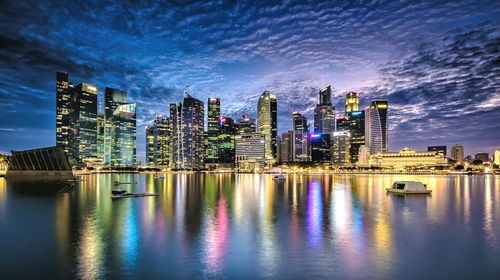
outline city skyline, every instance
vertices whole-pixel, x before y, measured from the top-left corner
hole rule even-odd
[[[389,151],[398,151],[406,145],[416,150],[425,150],[426,146],[464,144],[466,156],[485,151],[491,153],[499,146],[500,130],[497,123],[485,121],[500,118],[499,82],[500,71],[497,63],[500,51],[495,47],[500,39],[497,16],[500,6],[493,1],[479,4],[463,2],[412,5],[390,3],[378,6],[371,4],[360,6],[315,4],[258,6],[249,8],[244,3],[215,7],[212,2],[172,7],[124,7],[127,17],[113,16],[113,6],[108,6],[100,12],[93,6],[79,7],[77,3],[41,6],[34,18],[29,12],[32,8],[7,5],[3,6],[0,35],[4,41],[0,48],[2,71],[0,77],[0,117],[3,121],[0,127],[0,152],[55,145],[55,71],[68,71],[72,81],[96,85],[100,94],[108,87],[121,89],[129,95],[130,102],[137,103],[137,156],[144,163],[145,127],[154,120],[157,113],[167,115],[170,103],[182,100],[182,91],[187,88],[194,97],[203,101],[210,97],[221,98],[221,114],[239,120],[245,112],[257,119],[256,102],[265,89],[278,97],[278,136],[292,128],[291,112],[298,111],[312,121],[318,90],[331,84],[333,104],[336,112],[343,112],[346,92],[357,91],[361,110],[373,100],[387,99],[390,104]],[[157,21],[147,19],[149,14],[161,15]],[[258,16],[237,18],[244,12]],[[174,24],[169,19],[183,18]],[[224,30],[219,33],[211,25]],[[417,16],[416,23],[408,19]],[[248,28],[236,28],[247,24]],[[311,32],[300,30],[307,27]]]

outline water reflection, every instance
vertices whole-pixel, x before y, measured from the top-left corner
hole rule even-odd
[[[500,179],[490,176],[325,176],[288,175],[286,182],[275,182],[270,175],[244,174],[233,175],[209,174],[178,174],[159,179],[151,175],[123,174],[104,174],[84,177],[73,193],[43,192],[42,196],[34,195],[32,187],[7,186],[4,180],[0,178],[0,228],[2,235],[13,236],[12,244],[22,242],[9,230],[20,226],[12,223],[21,211],[35,219],[52,215],[46,235],[36,236],[35,232],[26,234],[53,248],[57,266],[45,266],[41,262],[32,261],[33,265],[43,267],[47,274],[35,277],[51,278],[55,275],[84,279],[161,278],[191,279],[196,278],[379,278],[400,278],[410,274],[430,278],[438,278],[433,269],[422,271],[420,267],[431,267],[440,262],[439,256],[442,251],[457,257],[447,259],[446,265],[470,268],[463,275],[449,274],[453,276],[468,277],[477,272],[476,266],[490,273],[500,273],[500,245],[498,241],[500,228]],[[396,196],[387,194],[385,190],[395,180],[420,180],[433,190],[432,196]],[[160,196],[115,200],[110,199],[110,190],[119,188],[134,191],[156,192]],[[6,276],[13,275],[7,260],[0,265]],[[9,249],[6,241],[0,241],[2,252]],[[22,210],[33,204],[37,205],[36,210]],[[31,256],[36,260],[43,256]],[[113,182],[127,183],[118,185]]]

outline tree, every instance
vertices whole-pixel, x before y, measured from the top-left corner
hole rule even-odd
[[[474,165],[482,165],[483,163],[483,161],[478,159],[476,159],[471,163]]]

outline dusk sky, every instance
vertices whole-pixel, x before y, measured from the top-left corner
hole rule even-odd
[[[332,84],[336,112],[344,112],[344,97],[347,91],[358,91],[362,108],[372,99],[387,99],[390,105],[389,118],[389,149],[396,152],[405,146],[424,151],[428,145],[463,143],[467,155],[500,147],[500,1],[355,1],[293,3],[265,1],[225,3],[210,1],[177,4],[145,3],[123,4],[119,1],[104,4],[99,1],[21,1],[1,1],[0,15],[0,152],[55,145],[55,71],[67,71],[73,84],[84,82],[97,85],[101,93],[106,86],[128,91],[130,100],[138,104],[137,142],[139,159],[144,160],[144,127],[153,120],[155,113],[168,114],[168,103],[182,100],[182,91],[187,88],[191,95],[206,102],[208,97],[221,97],[222,114],[239,119],[244,112],[256,117],[257,98],[266,88],[278,97],[278,128],[280,132],[290,129],[292,110],[303,112],[311,123],[319,88]]]

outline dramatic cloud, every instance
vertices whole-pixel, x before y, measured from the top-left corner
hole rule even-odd
[[[106,86],[124,89],[138,106],[138,146],[141,160],[144,152],[144,126],[151,121],[157,112],[168,113],[168,103],[182,99],[182,90],[187,89],[196,97],[205,101],[209,97],[221,97],[223,114],[238,118],[246,111],[255,117],[257,97],[267,88],[278,96],[279,131],[290,129],[290,113],[295,110],[303,112],[311,119],[319,88],[331,84],[335,91],[334,101],[338,112],[343,112],[343,97],[348,90],[360,91],[362,105],[367,105],[370,100],[384,98],[390,101],[390,148],[395,150],[408,145],[422,150],[426,145],[460,143],[465,144],[467,153],[491,149],[500,143],[500,129],[494,120],[500,118],[499,27],[500,4],[496,1],[363,1],[355,5],[347,1],[330,2],[232,2],[210,1],[171,3],[146,3],[124,4],[120,1],[102,3],[98,1],[3,1],[0,8],[0,151],[50,145],[55,144],[55,71],[68,71],[73,83],[86,82],[96,84],[101,90]]]

